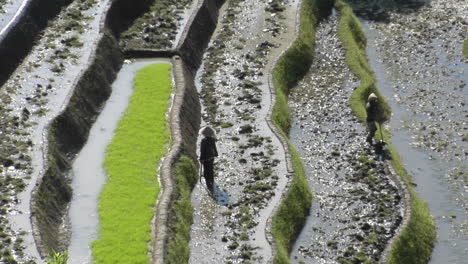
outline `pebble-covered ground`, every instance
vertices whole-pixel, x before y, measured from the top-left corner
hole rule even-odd
[[[57,19],[50,23],[37,44],[16,71],[0,90],[0,234],[0,262],[9,263],[23,263],[34,262],[33,258],[38,256],[31,232],[29,207],[31,191],[42,167],[42,135],[45,125],[61,108],[67,96],[78,73],[86,67],[92,46],[96,44],[96,38],[99,28],[100,17],[94,14],[102,14],[107,1],[84,0],[86,1],[76,1],[62,11]]]
[[[468,60],[463,57],[462,50],[464,40],[468,38],[468,2],[453,0],[434,0],[418,8],[414,6],[405,6],[398,8],[382,8],[377,5],[372,11],[362,7],[360,14],[369,28],[368,33],[373,35],[369,40],[369,45],[377,51],[375,55],[384,68],[380,78],[384,79],[388,86],[387,93],[391,94],[390,103],[395,104],[395,109],[402,109],[398,119],[390,124],[397,135],[406,135],[413,149],[422,156],[430,171],[425,168],[411,157],[405,157],[408,153],[400,153],[407,162],[405,166],[416,179],[420,178],[423,183],[429,182],[445,193],[427,194],[426,201],[438,227],[438,239],[434,253],[435,264],[442,260],[454,263],[465,263],[468,255],[468,170],[467,162],[468,150]],[[421,184],[415,187],[418,192],[427,193],[425,185]],[[377,19],[372,13],[379,13],[384,19]],[[444,201],[430,198],[444,196]]]
[[[393,236],[402,219],[401,197],[399,191],[390,179],[385,155],[378,154],[366,141],[367,130],[364,124],[359,122],[351,110],[349,97],[358,83],[346,65],[343,47],[337,36],[337,15],[333,14],[327,19],[321,22],[316,33],[316,49],[313,63],[307,75],[292,91],[290,97],[290,105],[293,115],[293,122],[290,134],[291,140],[303,158],[306,174],[314,196],[311,214],[291,253],[291,263],[368,263],[377,263],[389,239]]]
[[[171,49],[176,43],[176,39],[182,22],[191,14],[186,14],[192,4],[197,4],[198,0],[166,0],[162,1],[155,1],[150,10],[136,20],[126,31],[121,34],[120,45],[123,49],[137,49],[141,48],[158,49]]]
[[[293,39],[296,13],[299,1],[243,0],[232,0],[225,4],[217,31],[213,37],[197,79],[203,106],[203,125],[213,126],[217,131],[219,157],[216,161],[215,168],[217,188],[213,200],[200,184],[196,187],[192,196],[195,212],[191,235],[191,252],[190,263],[265,263],[271,259],[271,249],[265,237],[265,227],[274,207],[278,202],[287,180],[285,158],[282,145],[269,128],[265,120],[271,103],[271,97],[267,79],[269,67],[276,55]]]

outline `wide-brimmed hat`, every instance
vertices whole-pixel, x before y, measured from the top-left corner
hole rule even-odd
[[[368,101],[377,100],[377,96],[373,93],[371,93],[368,97]]]
[[[213,137],[215,136],[215,132],[211,127],[207,126],[200,129],[200,134],[201,134],[206,137]]]

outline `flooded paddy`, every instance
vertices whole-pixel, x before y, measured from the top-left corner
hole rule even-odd
[[[137,19],[132,25],[132,26],[122,33],[120,43],[123,49],[172,49],[176,47],[179,41],[185,25],[200,1],[198,0],[167,0],[163,1],[156,1],[151,7],[149,11]]]
[[[3,206],[8,213],[8,222],[1,222],[6,234],[16,237],[21,237],[22,246],[17,246],[13,253],[18,259],[25,262],[35,258],[39,259],[34,239],[32,233],[30,209],[31,192],[43,168],[44,132],[47,124],[65,105],[78,75],[86,67],[88,59],[95,47],[99,30],[100,15],[91,17],[92,14],[102,14],[107,2],[91,4],[88,0],[71,6],[63,11],[44,33],[44,35],[12,76],[0,90],[1,112],[2,163],[3,167],[1,171],[3,177],[10,177],[23,182],[21,192],[15,193],[11,192],[11,203]],[[67,17],[70,11],[79,9],[80,16],[87,18],[78,27],[67,30],[63,29],[63,25],[69,21]],[[78,58],[72,54],[82,54]],[[66,42],[71,39],[75,41]]]
[[[123,65],[112,86],[112,93],[99,116],[90,130],[89,139],[75,159],[71,173],[72,183],[72,187],[74,191],[74,195],[70,205],[70,211],[71,229],[72,233],[70,246],[68,251],[70,258],[68,264],[91,263],[91,242],[97,239],[98,223],[97,205],[99,196],[102,186],[106,180],[106,174],[103,168],[106,148],[112,139],[116,127],[126,109],[133,90],[133,80],[138,70],[148,65],[163,62],[169,62],[169,60],[159,59],[144,59],[146,60],[129,61]]]
[[[291,255],[291,263],[341,263],[359,260],[374,263],[378,262],[387,242],[394,234],[402,219],[402,208],[400,191],[390,178],[390,172],[384,156],[377,153],[366,141],[367,131],[365,125],[359,122],[352,111],[349,99],[358,82],[346,65],[343,47],[337,36],[337,25],[338,15],[334,13],[329,17],[320,23],[317,30],[314,60],[308,73],[300,83],[292,89],[289,99],[293,117],[293,121],[290,133],[291,140],[298,150],[303,160],[307,177],[314,196],[309,218],[293,247]]]
[[[215,173],[216,191],[213,200],[203,187],[204,181],[195,188],[192,195],[192,202],[195,208],[190,245],[191,250],[190,263],[267,263],[273,255],[265,234],[266,223],[279,199],[287,181],[287,174],[284,150],[279,140],[269,128],[266,119],[271,103],[271,96],[268,84],[268,73],[274,59],[294,38],[296,17],[299,1],[267,1],[235,0],[226,2],[221,13],[217,29],[209,46],[196,79],[202,102],[202,125],[210,125],[217,130],[217,144],[219,155],[215,162]]]
[[[215,196],[211,198],[203,187],[204,179],[191,194],[195,211],[192,232],[190,263],[267,263],[273,254],[265,236],[266,222],[281,196],[289,177],[283,147],[266,122],[271,102],[268,75],[274,60],[293,40],[299,0],[230,0],[224,5],[218,27],[196,79],[203,106],[203,125],[210,125],[217,130],[219,156],[216,161]],[[364,24],[368,40],[370,62],[377,76],[379,88],[392,106],[393,116],[388,126],[393,135],[392,140],[413,179],[416,191],[428,204],[437,226],[438,238],[431,263],[463,263],[468,255],[467,140],[467,61],[460,52],[467,32],[468,5],[462,0],[433,0],[424,5],[415,5],[397,8],[377,4],[355,8]],[[317,57],[308,75],[293,91],[290,104],[294,118],[290,136],[304,160],[314,198],[310,217],[291,253],[291,263],[335,263],[346,260],[367,260],[376,262],[401,220],[400,194],[392,181],[384,158],[365,142],[366,127],[358,122],[349,108],[348,99],[357,82],[347,69],[342,48],[336,37],[336,14],[323,22],[317,35]],[[0,262],[10,255],[22,263],[40,262],[30,223],[30,195],[44,165],[44,130],[49,121],[65,107],[77,77],[86,67],[95,46],[101,20],[108,1],[90,1],[74,1],[46,30],[37,45],[0,91],[0,190],[2,194],[0,208],[1,243],[7,246]],[[120,114],[106,107],[93,128],[88,142],[77,159],[72,173],[74,194],[70,212],[71,234],[70,263],[90,262],[89,244],[96,237],[97,217],[95,210],[99,189],[105,178],[99,161]],[[146,22],[135,22],[143,27],[128,31],[120,44],[122,49],[140,48],[169,49],[177,47],[182,31],[199,1],[170,1],[149,13]],[[135,64],[125,64],[114,86],[114,92],[107,105],[123,109],[132,75],[140,65],[153,62],[140,61]],[[8,24],[27,1],[0,0],[0,39]]]
[[[389,125],[392,135],[392,140],[415,184],[415,189],[422,199],[426,201],[437,227],[437,239],[430,263],[465,263],[468,255],[468,175],[467,164],[468,146],[467,139],[468,95],[467,84],[468,62],[462,55],[463,40],[467,38],[468,26],[465,21],[468,16],[468,6],[467,2],[436,0],[417,8],[406,6],[395,8],[382,8],[380,12],[385,12],[386,21],[375,21],[363,12],[362,19],[368,40],[368,53],[372,67],[376,74],[379,88],[386,97],[393,110],[393,117]]]

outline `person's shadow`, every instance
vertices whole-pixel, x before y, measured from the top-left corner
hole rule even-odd
[[[220,189],[218,184],[215,182],[213,186],[214,186],[214,190],[211,194],[212,199],[219,205],[224,206],[230,205],[229,204],[229,197],[228,193],[224,190]]]
[[[382,161],[387,160],[391,160],[391,154],[387,146],[386,142],[382,141],[378,141],[380,142],[377,142],[373,145],[375,152],[378,157],[378,159]]]

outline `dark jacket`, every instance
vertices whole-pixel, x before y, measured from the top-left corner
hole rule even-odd
[[[378,121],[380,120],[380,116],[378,104],[376,103],[369,103],[369,101],[366,105],[366,110],[367,116],[366,121],[369,122],[373,122]]]
[[[200,151],[200,161],[204,162],[202,161],[213,159],[218,156],[215,140],[213,137],[204,137],[201,142]]]

